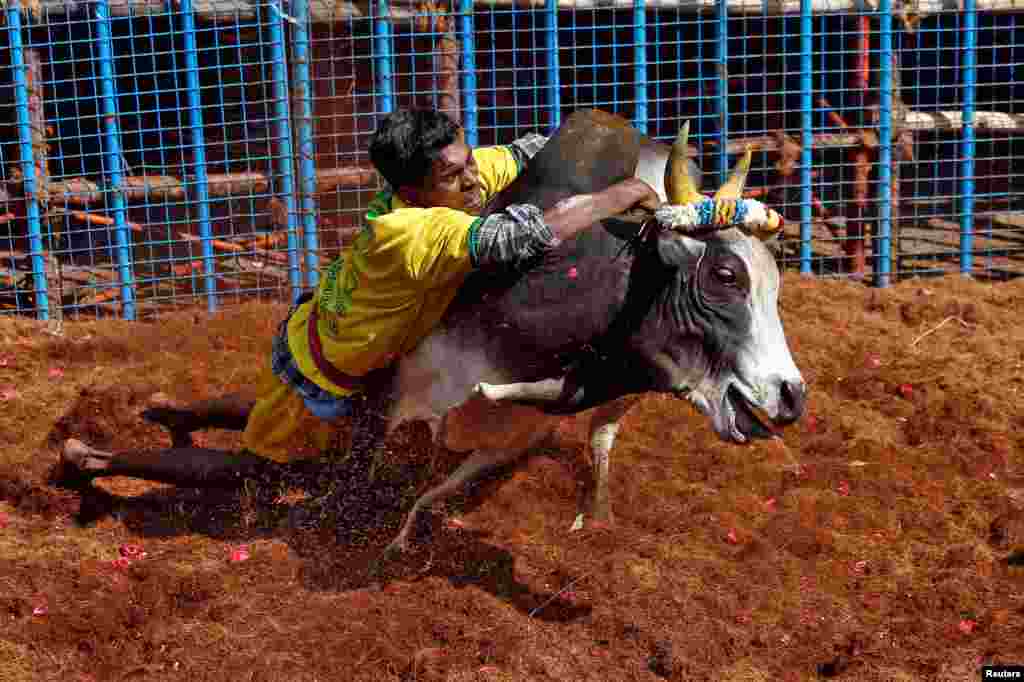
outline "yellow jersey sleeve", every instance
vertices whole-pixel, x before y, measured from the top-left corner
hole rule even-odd
[[[418,215],[409,220],[407,233],[409,241],[404,247],[406,268],[410,277],[426,288],[441,287],[469,272],[472,268],[471,253],[471,240],[476,225],[481,219],[468,213],[447,208],[438,207],[427,209],[405,209]]]
[[[481,180],[486,194],[485,201],[489,200],[513,182],[520,172],[520,168],[515,156],[508,146],[493,146],[474,149],[473,155],[480,173]]]

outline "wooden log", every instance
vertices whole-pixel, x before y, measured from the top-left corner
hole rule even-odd
[[[187,201],[190,197],[191,179],[183,180],[172,176],[149,175],[145,176],[128,176],[123,179],[122,187],[127,201]],[[243,196],[264,195],[269,192],[271,179],[265,174],[256,172],[208,175],[210,197],[223,198]],[[377,171],[369,167],[354,167],[322,169],[317,172],[316,186],[318,194],[330,192],[340,188],[369,188],[378,183]],[[71,205],[87,206],[103,202],[105,191],[97,183],[82,177],[51,183],[50,192],[52,200]]]
[[[963,128],[963,116],[960,110],[927,112],[907,110],[904,125],[908,129],[916,131],[955,131]],[[974,116],[975,129],[992,130],[1024,130],[1024,115],[993,111],[975,111]]]

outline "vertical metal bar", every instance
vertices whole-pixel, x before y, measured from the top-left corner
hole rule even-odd
[[[317,286],[319,278],[319,247],[315,210],[316,179],[311,80],[311,67],[308,0],[292,0],[291,8],[295,22],[292,28],[292,70],[297,113],[297,130],[299,193],[303,231],[306,277],[306,286],[312,288]]]
[[[891,266],[891,247],[893,204],[892,181],[892,144],[893,140],[892,121],[893,68],[892,49],[892,0],[879,0],[879,55],[880,63],[879,82],[880,98],[879,121],[878,178],[879,195],[877,239],[874,250],[874,282],[877,287],[886,287],[890,284]]]
[[[202,114],[195,19],[191,0],[168,0],[168,12],[172,14],[177,10],[181,13],[188,109],[191,140],[192,162],[194,169],[194,189],[203,267],[203,285],[207,300],[208,311],[213,312],[217,307],[216,284],[216,265],[213,251],[207,163],[205,153],[204,123]]]
[[[375,55],[377,78],[378,113],[390,113],[393,109],[392,55],[390,13],[388,0],[377,0],[377,15],[374,22],[375,50]]]
[[[122,186],[122,154],[117,113],[117,93],[114,75],[112,30],[107,0],[96,0],[94,7],[97,31],[97,45],[101,84],[100,110],[103,123],[104,166],[110,210],[114,221],[115,253],[121,293],[123,317],[127,320],[135,320],[134,276],[132,270],[132,257],[129,231],[126,222],[126,201]]]
[[[276,156],[277,174],[279,178],[278,194],[281,195],[287,214],[287,240],[289,280],[292,290],[293,301],[302,294],[302,280],[297,233],[297,223],[293,171],[293,155],[290,119],[290,102],[284,46],[284,21],[283,10],[275,4],[279,0],[268,0],[272,15],[269,22],[269,42],[276,134],[278,142],[278,152]]]
[[[963,130],[961,140],[960,195],[960,270],[962,274],[971,274],[973,266],[974,211],[975,137],[974,119],[975,109],[977,66],[977,15],[976,0],[964,0],[964,13],[962,83],[963,90],[962,105]]]
[[[559,45],[559,13],[558,0],[546,0],[545,10],[546,24],[546,66],[548,73],[548,102],[550,126],[552,131],[561,125],[561,93]]]
[[[42,240],[40,206],[37,196],[37,182],[30,117],[27,75],[28,67],[25,60],[22,36],[22,22],[20,2],[11,2],[6,6],[7,26],[14,79],[16,122],[18,133],[29,242],[29,255],[32,271],[34,298],[37,318],[44,321],[49,320],[49,299]]]
[[[634,127],[645,134],[648,132],[648,91],[646,19],[646,0],[633,0],[633,36],[635,60],[634,67],[634,89],[636,103],[634,121]]]
[[[813,136],[813,84],[812,80],[813,68],[813,23],[812,0],[800,0],[800,78],[801,102],[800,209],[800,265],[799,269],[802,274],[812,274],[812,198],[811,175]]]
[[[719,144],[718,163],[719,185],[724,184],[728,178],[729,168],[727,147],[728,141],[728,0],[717,0],[717,61],[716,65],[718,80],[718,84],[715,101],[717,111]]]
[[[473,15],[473,0],[459,0],[459,25],[462,67],[461,76],[461,85],[463,104],[463,123],[466,141],[469,146],[474,147],[478,142],[478,121],[474,26]]]

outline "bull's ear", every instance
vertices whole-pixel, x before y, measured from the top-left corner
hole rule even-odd
[[[703,254],[706,246],[703,242],[683,235],[675,231],[667,230],[660,233],[657,238],[657,251],[660,261],[669,267],[689,269]]]

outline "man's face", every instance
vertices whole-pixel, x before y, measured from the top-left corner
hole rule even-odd
[[[477,215],[483,209],[483,190],[477,166],[469,147],[460,133],[456,141],[444,148],[434,162],[430,172],[422,186],[415,191],[415,202],[424,207],[446,207]]]

